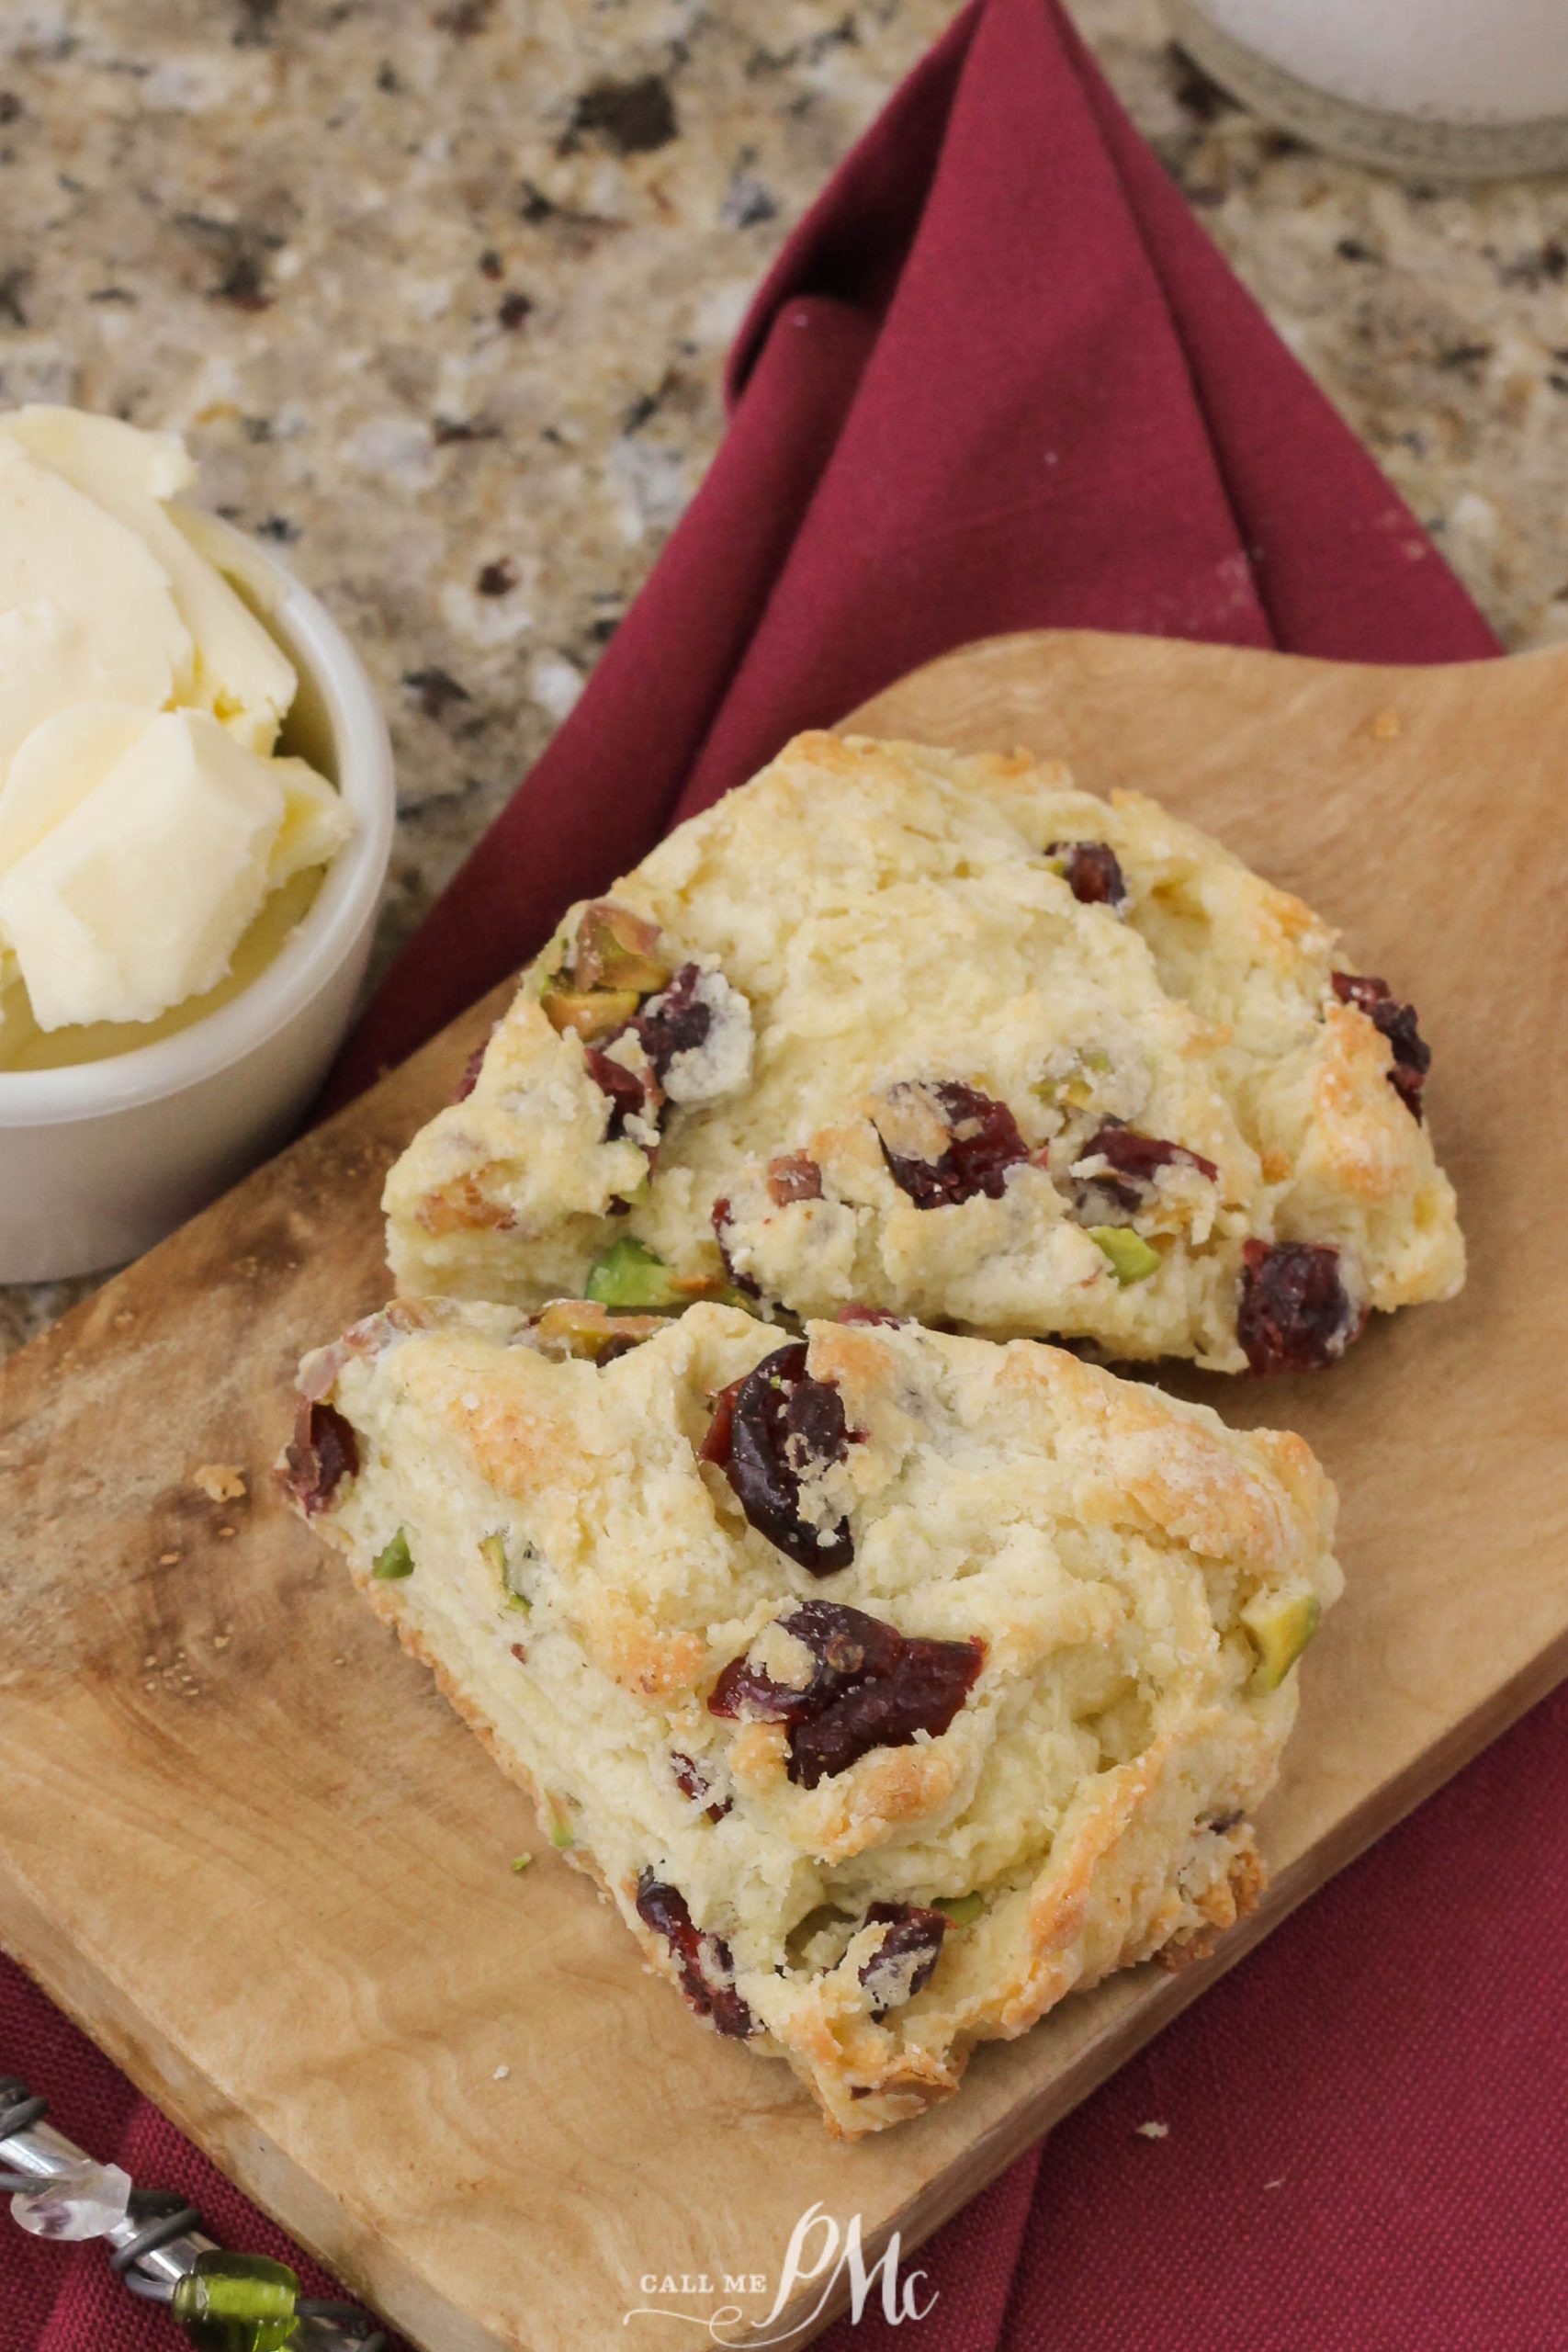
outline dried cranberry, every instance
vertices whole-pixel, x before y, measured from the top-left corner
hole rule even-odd
[[[740,1655],[722,1670],[707,1705],[716,1716],[782,1722],[790,1727],[790,1780],[809,1789],[842,1771],[873,1747],[910,1745],[921,1731],[937,1736],[948,1729],[982,1668],[986,1645],[977,1639],[953,1642],[905,1636],[889,1624],[856,1609],[822,1600],[809,1600],[778,1621],[818,1661],[804,1689],[779,1684]]]
[[[1077,899],[1085,904],[1105,904],[1117,911],[1125,904],[1128,894],[1122,871],[1116,854],[1108,842],[1089,841],[1071,842],[1058,841],[1047,845],[1046,856],[1065,856],[1064,876]]]
[[[872,1996],[874,2018],[880,2018],[891,2007],[913,1997],[925,1987],[935,1969],[950,1921],[941,1911],[913,1905],[884,1901],[870,1905],[863,1925],[887,1924],[887,1930],[878,1949],[860,1970],[860,1982]]]
[[[732,1221],[732,1207],[728,1198],[722,1196],[715,1200],[711,1212],[711,1221],[727,1277],[732,1287],[745,1296],[756,1300],[761,1297],[761,1287],[752,1276],[737,1271],[731,1260],[726,1238],[728,1229]]]
[[[1336,997],[1363,1012],[1389,1044],[1393,1060],[1388,1080],[1418,1123],[1424,1118],[1422,1091],[1431,1061],[1431,1050],[1419,1033],[1415,1007],[1393,999],[1386,982],[1375,976],[1357,976],[1336,972],[1331,976]]]
[[[488,1047],[494,1032],[493,1027],[482,1043],[476,1048],[468,1059],[452,1099],[454,1103],[461,1102],[473,1093],[482,1069]]]
[[[907,1641],[892,1671],[886,1678],[860,1684],[835,1702],[815,1721],[799,1725],[791,1736],[790,1778],[809,1789],[844,1771],[872,1748],[910,1745],[921,1731],[937,1736],[948,1729],[978,1674],[984,1658],[984,1645],[977,1640],[954,1642]]]
[[[1339,1251],[1331,1246],[1305,1243],[1269,1244],[1253,1238],[1246,1242],[1237,1333],[1251,1370],[1259,1374],[1315,1369],[1336,1361],[1359,1334],[1364,1318],[1347,1294],[1339,1275]]]
[[[795,1202],[821,1199],[823,1191],[820,1167],[804,1151],[778,1155],[769,1162],[766,1173],[767,1189],[773,1204],[781,1207]]]
[[[703,976],[697,965],[688,963],[678,970],[666,989],[645,1003],[633,1023],[657,1077],[661,1080],[677,1055],[701,1046],[707,1039],[713,1018],[711,1008],[697,998],[695,991]]]
[[[1375,1006],[1392,1001],[1392,993],[1385,980],[1377,976],[1350,974],[1337,971],[1331,974],[1331,984],[1339,1001],[1350,1004],[1372,1017]]]
[[[651,1869],[645,1869],[638,1879],[635,1906],[647,1926],[664,1937],[674,1960],[686,1997],[698,2015],[711,2018],[719,2033],[746,2039],[758,2030],[749,2008],[733,1986],[733,1956],[724,1939],[696,1929],[684,1897],[672,1886],[657,1880]]]
[[[711,1795],[711,1784],[694,1760],[682,1753],[672,1750],[671,1758],[672,1775],[681,1792],[694,1803],[703,1806],[708,1820],[717,1823],[731,1810],[731,1801],[727,1799],[717,1804],[705,1802]]]
[[[302,1397],[298,1410],[295,1435],[286,1449],[284,1486],[309,1517],[329,1507],[344,1477],[357,1476],[360,1464],[356,1435],[351,1424],[333,1405]]]
[[[945,1150],[934,1160],[897,1154],[883,1141],[883,1154],[895,1182],[923,1210],[964,1202],[980,1193],[993,1199],[1001,1198],[1009,1169],[1029,1158],[1029,1151],[1010,1108],[976,1089],[957,1081],[937,1081],[920,1089],[938,1112],[949,1136]],[[904,1086],[890,1089],[890,1100],[908,1091]]]
[[[1111,1117],[1082,1148],[1077,1156],[1080,1161],[1099,1156],[1108,1161],[1112,1174],[1091,1177],[1082,1190],[1111,1196],[1119,1206],[1135,1211],[1160,1167],[1190,1165],[1213,1182],[1218,1179],[1216,1164],[1185,1147],[1142,1132]]]
[[[698,1452],[698,1459],[723,1468],[728,1466],[731,1449],[735,1402],[746,1375],[742,1375],[714,1395],[711,1400],[712,1419]]]
[[[617,1139],[624,1134],[628,1118],[646,1114],[658,1100],[645,1077],[628,1069],[594,1046],[584,1047],[585,1065],[594,1082],[610,1100],[611,1111],[605,1132],[605,1140]]]
[[[819,1576],[847,1567],[854,1554],[847,1519],[828,1533],[800,1517],[801,1482],[809,1472],[843,1458],[849,1439],[842,1403],[836,1388],[807,1374],[806,1342],[792,1342],[766,1358],[736,1385],[729,1407],[728,1458],[705,1447],[705,1458],[721,1462],[749,1522],[798,1565]],[[708,1445],[715,1445],[715,1429],[710,1426]]]
[[[710,1712],[722,1717],[799,1724],[819,1713],[831,1701],[867,1678],[890,1674],[897,1662],[905,1640],[894,1626],[847,1605],[814,1599],[803,1602],[776,1623],[806,1646],[818,1663],[807,1685],[799,1688],[776,1682],[742,1654],[723,1668],[708,1702]]]

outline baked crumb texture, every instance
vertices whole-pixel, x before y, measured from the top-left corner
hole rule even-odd
[[[1211,1413],[1030,1341],[1004,1344],[885,1321],[810,1322],[802,1340],[722,1303],[661,1319],[400,1300],[303,1364],[299,1426],[284,1473],[297,1502],[505,1770],[533,1793],[549,1838],[615,1904],[647,1959],[713,2027],[792,2065],[838,2132],[853,2137],[913,2116],[953,2090],[976,2041],[1019,2035],[1066,1995],[1132,1962],[1199,1951],[1253,1902],[1262,1876],[1247,1816],[1269,1786],[1297,1705],[1293,1654],[1342,1582],[1331,1552],[1334,1493],[1304,1442],[1279,1431],[1234,1432]],[[547,1060],[569,1093],[581,1071],[530,1026],[536,998],[510,1018],[488,1115],[503,1118],[500,1066]],[[1039,869],[1011,855],[1016,894],[1043,934],[1074,930]],[[969,903],[955,875],[911,886],[927,910]],[[681,886],[692,895],[712,825],[687,829]],[[1146,988],[1150,956],[1134,933],[1114,950]],[[931,825],[951,809],[945,767],[931,784]],[[788,876],[795,830],[782,828],[774,861]],[[577,1125],[564,1116],[550,1130],[565,1153]],[[784,958],[826,949],[781,936]]]
[[[537,1305],[582,1291],[607,1250],[629,1238],[659,1261],[674,1296],[742,1295],[762,1313],[829,1317],[854,1301],[989,1336],[1068,1338],[1114,1360],[1187,1356],[1216,1371],[1301,1370],[1334,1361],[1375,1309],[1451,1296],[1464,1275],[1455,1203],[1421,1114],[1427,1052],[1411,1008],[1348,960],[1329,926],[1198,831],[1138,795],[1086,796],[1060,766],[815,733],[799,737],[754,781],[676,831],[603,901],[572,909],[489,1042],[468,1094],[429,1122],[391,1171],[386,1193],[390,1261],[400,1290]]]

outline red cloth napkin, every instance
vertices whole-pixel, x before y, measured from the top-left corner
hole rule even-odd
[[[1231,277],[1048,0],[981,0],[913,74],[784,250],[739,340],[730,370],[731,427],[711,472],[570,721],[377,995],[333,1080],[340,1102],[536,949],[569,899],[604,886],[682,816],[740,780],[797,727],[829,722],[908,668],[973,637],[1049,623],[1165,633],[1375,661],[1460,660],[1495,650],[1491,635],[1411,517]],[[1568,1977],[1568,1695],[1551,1702],[1295,1919],[917,2256],[939,2299],[930,2317],[897,2338],[874,2312],[825,2338],[833,2352],[1125,2352],[1201,2344],[1221,2352],[1456,2352],[1568,2340],[1560,1989]],[[0,2064],[28,2074],[90,2149],[201,2202],[228,2243],[283,2252],[281,2240],[14,1971],[0,1972]],[[0,2352],[155,2352],[173,2333],[108,2283],[98,2250],[40,2246],[0,2227]],[[624,2335],[608,2281],[604,2343]]]

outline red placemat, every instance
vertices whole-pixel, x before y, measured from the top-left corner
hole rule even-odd
[[[739,781],[797,726],[826,723],[913,665],[977,635],[1051,624],[1144,630],[1378,661],[1461,660],[1495,650],[1489,632],[1415,523],[1214,253],[1048,0],[982,0],[913,74],[788,245],[740,337],[730,370],[731,429],[708,477],[568,724],[380,989],[333,1080],[341,1101],[534,950],[569,899],[603,887],[682,815]],[[1558,1993],[1568,1960],[1568,1698],[1547,1705],[1314,1904],[948,2228],[919,2258],[939,2298],[929,2318],[896,2337],[880,2317],[831,2331],[831,2352],[1129,2351],[1201,2344],[1223,2352],[1548,2346],[1568,2338]],[[28,2074],[92,2152],[200,2201],[226,2242],[283,2252],[282,2241],[14,1970],[0,1971],[0,2064]],[[0,2352],[155,2352],[174,2332],[108,2283],[99,2251],[44,2246],[0,2229]],[[607,2296],[605,2344],[627,2340]]]

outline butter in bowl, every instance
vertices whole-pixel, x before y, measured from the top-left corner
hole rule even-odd
[[[0,415],[0,1281],[50,1279],[116,1263],[149,1246],[280,1142],[308,1106],[345,1026],[364,970],[389,849],[394,808],[390,751],[367,677],[331,616],[267,551],[183,501],[195,471],[179,438],[63,408],[39,406]]]

